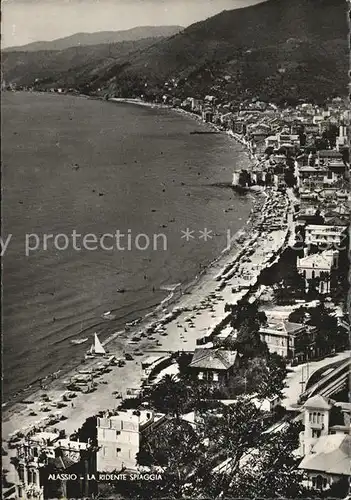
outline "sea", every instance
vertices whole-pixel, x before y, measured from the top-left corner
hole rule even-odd
[[[252,205],[251,199],[232,190],[230,186],[233,170],[248,167],[251,162],[242,147],[224,133],[212,133],[208,126],[188,116],[171,110],[64,95],[17,92],[4,92],[2,96],[2,240],[7,242],[2,264],[3,401],[8,403],[49,374],[70,368],[82,359],[95,331],[102,341],[135,319],[142,318],[170,296],[174,290],[194,280],[227,246],[228,238],[246,224]],[[76,346],[70,341],[86,338],[90,341]],[[109,310],[111,314],[108,320],[102,316]]]

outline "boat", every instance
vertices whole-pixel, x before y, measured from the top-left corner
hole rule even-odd
[[[104,355],[106,354],[106,352],[99,339],[96,333],[94,333],[94,341],[87,354],[87,357],[92,357]]]
[[[88,339],[89,338],[84,338],[82,339],[75,339],[71,340],[71,343],[75,345],[79,345],[85,343]]]
[[[102,314],[102,319],[108,320],[112,320],[116,318],[116,316],[115,315],[110,312],[112,311],[108,311]]]

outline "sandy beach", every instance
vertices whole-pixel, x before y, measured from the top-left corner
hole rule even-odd
[[[73,399],[65,398],[70,391],[66,390],[65,383],[84,366],[78,368],[62,377],[57,377],[44,388],[37,391],[26,398],[26,402],[16,404],[3,415],[3,439],[7,439],[17,431],[24,433],[34,427],[47,427],[47,420],[57,420],[54,424],[54,428],[65,429],[68,435],[78,429],[86,419],[102,410],[115,408],[121,401],[112,394],[117,392],[123,397],[129,388],[140,388],[142,375],[141,361],[151,354],[195,349],[197,339],[204,336],[225,319],[224,304],[233,304],[249,293],[249,287],[256,283],[261,271],[274,262],[274,258],[282,248],[287,239],[288,229],[282,220],[282,229],[260,233],[254,228],[277,203],[286,211],[288,206],[287,200],[285,209],[282,203],[282,195],[273,194],[266,200],[263,208],[257,205],[247,226],[236,235],[234,249],[228,249],[189,290],[182,294],[175,307],[165,306],[145,321],[127,332],[117,332],[109,337],[104,343],[110,354],[120,357],[129,352],[135,357],[123,367],[114,366],[110,372],[96,378],[97,390],[90,394],[77,393]],[[140,340],[137,345],[126,343],[126,337],[130,338],[134,332],[144,332],[152,324],[154,328],[153,339],[147,338]],[[172,311],[177,311],[176,317],[158,332],[154,331]],[[101,358],[85,361],[84,370],[92,369],[101,362]],[[245,288],[236,292],[237,286],[244,283]],[[43,403],[43,394],[48,402]],[[136,357],[135,351],[143,355]],[[65,420],[58,420],[64,414]],[[192,325],[188,327],[190,318]]]

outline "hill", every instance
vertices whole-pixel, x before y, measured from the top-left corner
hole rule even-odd
[[[10,80],[15,75],[18,81],[29,81],[34,67],[37,73],[46,65],[48,78],[53,65],[59,71],[61,57],[66,61],[66,67],[61,66],[59,79],[53,71],[50,81],[64,84],[69,77],[72,86],[85,87],[90,91],[102,86],[112,94],[124,96],[136,96],[148,89],[150,93],[168,92],[180,97],[188,95],[199,96],[213,92],[224,99],[256,96],[265,99],[293,99],[300,98],[320,100],[335,95],[343,95],[347,93],[349,48],[348,41],[347,3],[342,0],[269,0],[249,7],[223,12],[206,20],[192,25],[182,31],[167,38],[154,39],[122,50],[116,49],[115,56],[106,58],[106,49],[94,49],[94,55],[86,56],[81,61],[65,51],[47,56],[41,61],[28,63],[28,54],[22,54],[19,60],[15,53],[5,53],[3,62],[5,79]]]
[[[129,41],[112,44],[101,44],[97,45],[72,47],[61,51],[7,52],[2,53],[2,75],[4,80],[22,86],[56,87],[74,88],[84,90],[87,86],[92,85],[96,88],[100,87],[110,80],[126,63],[136,52],[145,50],[161,39],[157,38],[148,38],[135,41]]]
[[[209,93],[209,89],[230,95],[250,93],[271,96],[275,94],[290,94],[303,97],[345,93],[347,89],[348,53],[348,42],[347,3],[343,0],[270,0],[250,7],[223,12],[202,22],[194,24],[181,32],[147,49],[141,54],[136,55],[126,71],[132,74],[142,74],[155,81],[165,80],[171,78],[179,79],[178,88],[183,88],[185,92]],[[117,89],[123,78],[124,74],[119,74],[116,80]]]
[[[40,41],[31,43],[23,46],[13,47],[8,47],[3,51],[10,52],[30,52],[47,50],[52,51],[57,50],[61,51],[72,47],[93,45],[118,43],[126,41],[135,41],[148,38],[163,37],[169,37],[181,31],[184,28],[180,26],[142,26],[126,30],[118,31],[104,31],[92,33],[79,33],[51,41]]]

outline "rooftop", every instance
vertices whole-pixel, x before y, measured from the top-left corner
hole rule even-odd
[[[305,402],[303,406],[305,408],[322,409],[326,409],[330,410],[333,405],[333,402],[329,399],[325,397],[320,395],[317,395],[310,398]]]
[[[342,159],[342,154],[339,152],[335,150],[321,150],[317,152],[317,153],[319,157],[329,157],[338,158]]]
[[[195,350],[192,361],[189,366],[193,368],[213,369],[218,370],[227,370],[234,365],[237,357],[237,352],[233,351],[218,349],[205,349],[201,348]]]
[[[343,434],[334,434],[320,437],[312,450],[312,453],[306,456],[302,461],[299,466],[300,469],[325,472],[329,474],[343,475],[350,476],[351,445],[351,436]]]
[[[315,232],[327,232],[329,231],[338,233],[342,233],[345,229],[346,226],[323,225],[316,225],[310,224],[306,226],[306,231]]]
[[[331,250],[327,250],[319,254],[315,254],[299,259],[297,265],[299,267],[312,267],[317,269],[321,268],[322,269],[330,269],[333,267],[334,257],[337,252]]]
[[[262,325],[259,331],[263,333],[268,332],[275,332],[280,335],[287,337],[290,335],[294,335],[300,332],[306,328],[303,324],[290,322],[286,320],[275,319],[271,318],[273,319],[269,319],[267,325]]]

